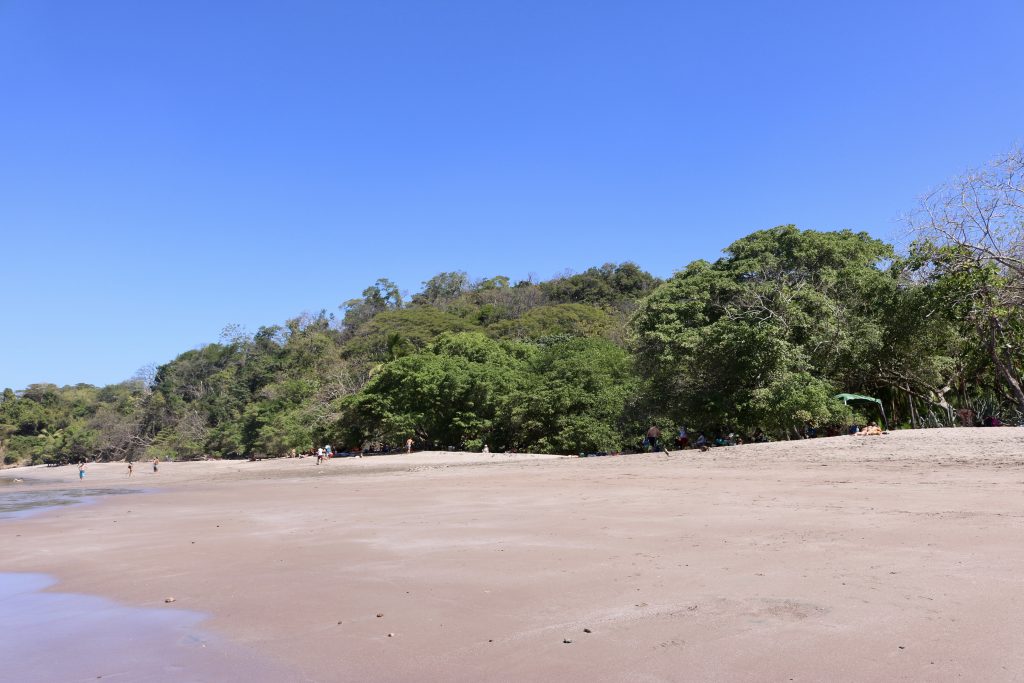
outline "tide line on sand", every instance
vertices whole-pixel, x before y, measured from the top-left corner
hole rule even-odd
[[[102,597],[51,591],[57,581],[48,575],[33,573],[0,573],[0,630],[5,640],[4,678],[28,683],[109,678],[113,676],[134,681],[193,680],[268,680],[282,673],[256,658],[245,648],[212,636],[196,627],[206,618],[202,613],[174,608],[163,609],[130,607]]]

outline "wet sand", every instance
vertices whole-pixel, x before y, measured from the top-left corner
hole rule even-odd
[[[3,635],[4,655],[0,669],[0,680],[21,683],[44,683],[105,680],[139,683],[169,681],[227,681],[276,676],[278,680],[287,680],[291,673],[283,667],[262,660],[252,652],[203,631],[199,626],[206,615],[185,610],[162,610],[129,607],[101,597],[63,593],[51,590],[54,580],[44,575],[0,573],[0,631]]]
[[[1024,429],[961,429],[895,433],[879,438],[844,437],[680,453],[581,459],[438,454],[333,460],[318,468],[312,460],[162,464],[159,475],[140,465],[129,481],[123,464],[92,465],[87,487],[147,486],[158,493],[115,495],[88,506],[66,507],[27,519],[5,520],[0,528],[0,572],[45,572],[61,580],[57,590],[104,596],[134,607],[207,613],[203,628],[284,668],[295,681],[522,680],[618,681],[1022,680],[1024,668]],[[31,468],[0,472],[38,486],[66,487],[78,482],[73,468]],[[283,680],[268,670],[262,680]]]
[[[119,495],[142,492],[138,489],[126,488],[92,488],[84,486],[75,486],[60,488],[49,486],[27,486],[14,489],[0,489],[0,521],[13,518],[22,518],[48,511],[56,507],[89,503],[109,495]]]

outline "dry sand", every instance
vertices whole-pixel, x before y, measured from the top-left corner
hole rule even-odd
[[[619,681],[1024,680],[1024,429],[960,429],[895,433],[877,438],[844,437],[688,452],[584,459],[443,453],[333,460],[318,468],[311,459],[249,462],[164,463],[158,475],[142,464],[129,482],[123,464],[91,465],[85,485],[92,487],[150,487],[155,493],[106,497],[93,505],[62,508],[29,519],[0,521],[0,572],[45,572],[60,579],[59,590],[106,596],[133,607],[193,610],[210,614],[203,627],[240,647],[252,648],[298,681]],[[17,487],[78,486],[77,471],[70,467],[6,470],[0,476],[25,478]]]

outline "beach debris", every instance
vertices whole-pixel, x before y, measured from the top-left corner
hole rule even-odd
[[[563,644],[570,644],[574,642],[570,639],[563,639]]]
[[[164,601],[166,603],[172,603],[176,601],[176,598],[172,597],[166,597]]]
[[[393,632],[389,632],[391,633],[388,633],[388,638],[393,637],[396,635]]]
[[[376,616],[377,618],[381,618],[385,615],[382,613],[377,613]]]
[[[592,633],[592,630],[588,628],[584,628],[583,631],[583,632],[588,634]]]

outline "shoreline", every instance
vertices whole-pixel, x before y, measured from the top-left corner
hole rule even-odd
[[[4,658],[4,675],[24,683],[49,683],[53,681],[92,680],[109,678],[142,681],[191,680],[200,681],[227,680],[264,675],[289,676],[287,671],[226,639],[207,632],[201,627],[208,615],[192,611],[132,607],[104,597],[61,591],[57,579],[44,574],[24,573],[0,573],[0,626],[10,655]]]
[[[11,491],[0,491],[0,521],[12,519],[23,519],[64,507],[72,507],[91,504],[106,496],[128,493],[152,493],[156,491],[147,489],[97,488],[74,488],[65,486],[51,487],[41,488],[29,488]]]
[[[133,485],[160,477],[161,496],[120,495],[22,520],[3,521],[0,571],[37,571],[58,577],[61,591],[108,596],[127,606],[167,609],[162,599],[173,594],[176,608],[209,614],[202,628],[289,668],[295,680],[507,680],[563,677],[573,680],[677,680],[679,676],[719,680],[820,679],[894,680],[903,678],[1012,680],[1024,675],[1024,637],[1016,627],[1024,600],[1017,569],[1023,560],[1024,435],[1010,429],[906,431],[871,440],[849,437],[693,451],[599,458],[423,458],[383,468],[365,467],[372,458],[329,461],[320,475],[308,460],[244,462],[201,470],[206,463],[171,463],[157,475],[135,474]],[[115,479],[123,463],[97,470],[89,486]]]
[[[185,482],[208,481],[210,477],[235,480],[247,477],[269,478],[306,477],[321,474],[370,474],[407,471],[425,468],[493,465],[505,463],[542,461],[576,457],[545,454],[489,454],[455,451],[418,451],[411,454],[398,453],[362,457],[337,457],[325,461],[323,465],[315,465],[315,457],[292,457],[270,458],[253,461],[241,459],[219,459],[188,461],[160,461],[160,473],[153,473],[149,462],[136,460],[137,472],[127,477],[125,461],[103,462],[88,462],[86,478],[79,482],[76,465],[49,466],[41,465],[13,467],[0,471],[0,481],[9,486],[89,485],[97,480],[109,485],[131,485],[139,481],[180,484]]]

